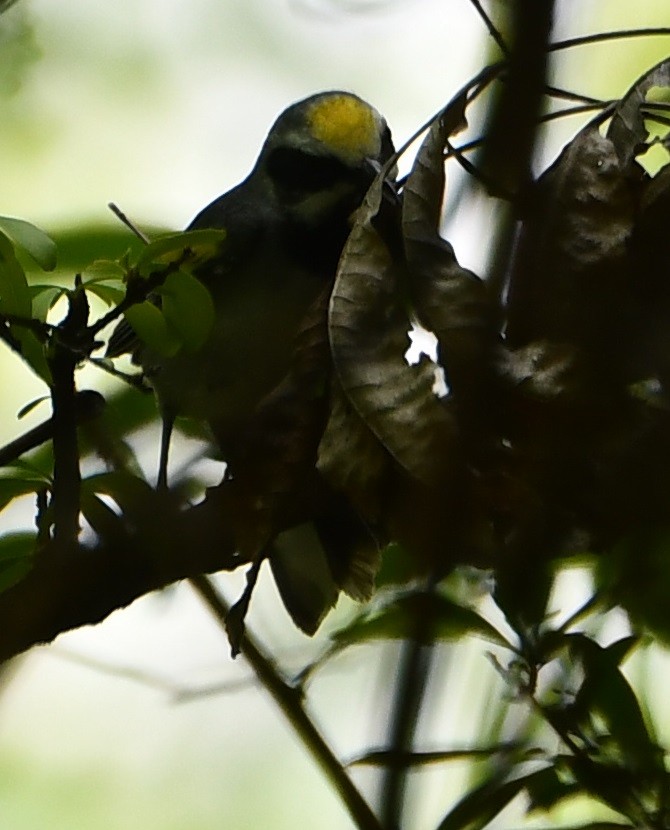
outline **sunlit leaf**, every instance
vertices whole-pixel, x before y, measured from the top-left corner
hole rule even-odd
[[[48,385],[51,385],[52,379],[51,372],[46,357],[44,345],[39,338],[35,335],[33,331],[22,329],[17,325],[15,333],[21,345],[21,355],[24,360],[31,368],[36,375]]]
[[[108,306],[116,305],[124,299],[126,291],[114,285],[107,285],[101,281],[99,282],[90,282],[85,285],[86,291],[97,296]]]
[[[180,342],[178,338],[168,325],[164,315],[156,305],[148,300],[130,307],[124,313],[125,318],[140,339],[149,347],[164,356],[172,356],[180,349]]]
[[[0,476],[0,510],[4,510],[7,505],[16,498],[42,490],[46,486],[44,481],[26,474],[25,477],[12,477]]]
[[[13,240],[13,242],[27,252],[36,263],[45,271],[52,271],[57,265],[57,248],[55,242],[43,231],[25,220],[0,215],[0,230]]]
[[[200,280],[186,272],[179,272],[168,276],[164,283],[156,292],[162,297],[161,309],[166,321],[171,331],[175,333],[185,350],[191,352],[197,351],[204,343],[209,336],[214,319],[214,307],[210,293]]]
[[[36,319],[45,322],[49,312],[60,298],[67,293],[67,289],[54,285],[30,285],[30,291],[32,298],[32,316]]]
[[[103,281],[117,281],[121,285],[126,275],[125,269],[116,261],[99,259],[87,266],[82,273],[82,281],[87,287],[92,283]]]
[[[529,782],[526,787],[529,800],[529,810],[539,810],[548,811],[566,799],[583,793],[583,787],[571,776],[566,776],[562,769],[564,763],[561,755],[552,759],[552,765],[544,769]]]
[[[423,632],[429,641],[457,640],[466,635],[474,635],[499,645],[509,646],[504,637],[489,623],[473,610],[456,604],[447,598],[435,593],[416,592],[402,596],[379,610],[356,619],[349,625],[336,633],[335,639],[341,646],[381,639],[403,639],[419,636],[419,631]]]
[[[661,751],[649,735],[639,703],[633,690],[619,668],[622,647],[617,642],[610,651],[584,635],[576,634],[570,636],[571,653],[581,660],[585,673],[585,678],[579,690],[574,706],[581,711],[599,714],[604,720],[611,735],[617,743],[626,769],[633,774],[637,770],[662,774],[664,770]],[[630,642],[626,639],[626,649]]]
[[[226,230],[195,230],[176,234],[172,234],[159,238],[143,248],[135,266],[141,275],[146,276],[158,266],[165,266],[174,264],[191,269],[216,256],[226,237]]]
[[[0,312],[30,319],[31,313],[31,298],[25,274],[16,257],[12,243],[5,234],[0,232]]]
[[[497,775],[489,779],[462,798],[450,811],[438,825],[437,830],[479,830],[484,827],[497,815],[518,795],[533,784],[534,780],[543,774],[545,770],[539,770],[510,780]]]

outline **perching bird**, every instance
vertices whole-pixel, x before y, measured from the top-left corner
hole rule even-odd
[[[225,229],[226,235],[217,256],[195,272],[210,291],[215,309],[215,320],[205,345],[195,353],[180,352],[170,358],[158,355],[131,338],[128,323],[122,323],[112,335],[107,355],[113,356],[132,349],[158,399],[166,427],[159,482],[165,483],[169,430],[176,415],[185,415],[208,422],[225,458],[259,404],[282,380],[290,368],[295,336],[308,309],[334,279],[338,261],[350,229],[350,219],[381,167],[395,153],[388,126],[380,114],[360,98],[347,92],[334,91],[317,94],[288,107],[271,127],[253,170],[243,182],[213,202],[195,217],[188,229]]]

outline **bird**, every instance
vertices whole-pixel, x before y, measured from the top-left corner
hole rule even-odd
[[[119,323],[106,348],[108,358],[130,350],[157,398],[164,424],[158,484],[167,485],[167,456],[172,426],[176,416],[187,416],[207,423],[225,460],[233,451],[259,405],[283,380],[290,369],[296,335],[308,310],[334,282],[338,261],[351,228],[351,218],[383,166],[392,188],[396,170],[391,165],[395,151],[389,127],[380,112],[355,94],[335,89],[315,94],[289,106],[278,116],[269,131],[252,170],[242,182],[197,213],[186,230],[225,229],[225,236],[215,255],[193,272],[211,293],[215,314],[209,337],[195,353],[182,350],[171,356],[159,355],[138,341],[126,321]],[[298,623],[305,631],[314,627],[314,619],[301,618]]]

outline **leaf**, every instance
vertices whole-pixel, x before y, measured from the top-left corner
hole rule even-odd
[[[117,261],[113,260],[98,259],[84,269],[82,275],[82,282],[87,287],[92,283],[103,281],[118,281],[120,285],[126,279],[126,271]]]
[[[17,415],[17,419],[22,419],[36,408],[37,406],[45,401],[50,399],[50,395],[43,395],[31,401],[25,405],[18,411]]]
[[[510,349],[502,351],[498,354],[497,366],[500,376],[506,379],[508,383],[523,390],[524,394],[546,400],[567,398],[574,394],[578,395],[582,387],[583,380],[579,372],[579,354],[573,346],[546,340],[532,342],[515,350]]]
[[[621,658],[621,641],[614,644],[611,650],[602,647],[592,639],[580,634],[569,635],[570,649],[573,657],[581,660],[585,673],[585,678],[578,692],[574,705],[577,711],[596,713],[605,721],[608,731],[619,747],[623,767],[633,774],[638,771],[648,774],[664,775],[662,752],[649,736],[636,695],[620,670],[618,665]],[[627,650],[629,642],[626,637],[625,644]]]
[[[125,291],[115,286],[107,285],[102,282],[89,282],[84,285],[86,291],[99,297],[106,305],[110,306],[119,304],[125,298]]]
[[[27,476],[19,478],[2,476],[0,479],[0,510],[4,510],[14,499],[25,495],[37,492],[45,487],[45,482],[41,479],[33,477]]]
[[[226,237],[226,230],[194,230],[164,236],[152,242],[143,248],[137,261],[136,266],[138,273],[142,276],[148,276],[158,266],[163,267],[177,263],[184,267],[191,269],[217,256],[218,252]]]
[[[360,417],[402,467],[415,477],[428,483],[436,482],[442,475],[456,438],[456,428],[452,417],[433,392],[434,367],[431,361],[423,360],[416,365],[409,366],[404,357],[409,344],[408,332],[410,323],[400,298],[396,267],[386,246],[375,229],[373,221],[380,208],[383,181],[378,178],[369,190],[341,256],[329,310],[329,332],[334,366],[342,388]]]
[[[654,87],[670,87],[670,57],[665,59],[641,76],[632,86],[616,107],[607,131],[607,137],[615,147],[620,161],[623,166],[630,164],[635,157],[641,152],[649,136],[649,132],[646,128],[642,106],[646,102],[649,91]]]
[[[410,290],[415,310],[422,325],[437,336],[440,348],[439,361],[446,371],[448,386],[459,396],[471,395],[477,377],[481,374],[483,361],[493,345],[494,335],[492,307],[485,284],[475,274],[459,265],[451,245],[440,236],[440,228],[445,184],[444,149],[452,133],[461,127],[465,117],[466,97],[462,96],[452,105],[444,116],[433,124],[419,150],[403,192],[402,222],[405,251],[409,272]]]
[[[163,356],[171,356],[177,353],[180,347],[179,339],[172,331],[168,325],[164,315],[156,305],[149,301],[145,301],[129,308],[124,312],[124,316],[137,335],[147,346]]]
[[[370,522],[376,522],[380,518],[383,483],[388,476],[390,459],[385,449],[354,409],[337,381],[333,379],[331,390],[331,400],[328,421],[319,445],[317,467],[335,490],[344,493],[353,506]]]
[[[81,224],[55,232],[54,236],[58,249],[58,266],[60,272],[70,275],[74,273],[84,273],[91,263],[98,260],[127,260],[140,255],[145,245],[128,231],[126,227],[119,224],[107,223],[103,225],[85,225]],[[152,228],[149,232],[153,234],[165,233],[165,229]]]
[[[162,311],[170,331],[176,334],[184,349],[189,352],[195,352],[203,346],[210,333],[214,320],[215,312],[211,294],[201,281],[186,272],[181,271],[169,275],[162,286],[155,292],[162,297]]]
[[[621,539],[597,560],[596,583],[610,603],[622,605],[636,627],[647,627],[664,645],[670,644],[670,621],[667,609],[667,599],[670,588],[670,531],[666,528],[653,526]]]
[[[103,494],[112,498],[125,514],[132,515],[134,509],[139,505],[143,505],[155,495],[155,491],[145,480],[126,472],[115,471],[107,473],[96,474],[87,478],[82,481],[82,493],[93,494]]]
[[[122,523],[120,518],[112,508],[108,505],[96,494],[87,487],[82,490],[80,502],[82,514],[96,535],[107,540],[122,529]]]
[[[564,760],[561,755],[552,759],[552,765],[542,770],[530,783],[527,787],[529,802],[528,811],[538,810],[547,811],[552,809],[563,800],[584,793],[584,787],[572,778],[561,774],[561,769],[564,765]]]
[[[509,780],[496,775],[489,779],[462,798],[450,811],[438,826],[437,830],[478,830],[484,827],[518,795],[533,784],[534,780],[543,774],[545,770],[541,770]]]
[[[52,380],[51,371],[47,362],[44,345],[32,331],[15,327],[17,330],[14,332],[21,345],[21,355],[23,359],[30,367],[37,376],[46,384],[50,387]]]
[[[55,269],[57,262],[57,248],[55,242],[43,231],[25,220],[0,215],[0,231],[10,237],[14,243],[26,251],[33,260],[45,271],[51,271]]]
[[[494,756],[523,753],[526,757],[535,754],[535,750],[526,748],[521,743],[507,742],[490,747],[450,750],[420,751],[410,751],[378,750],[370,751],[348,762],[346,766],[363,765],[390,767],[388,766],[421,767],[456,760],[470,760],[487,759]]]
[[[32,317],[43,322],[45,322],[49,312],[60,298],[67,294],[67,289],[54,285],[43,285],[39,284],[29,286],[32,299]]]
[[[295,527],[281,533],[273,540],[269,559],[273,576],[284,605],[297,627],[311,636],[315,633],[326,614],[335,604],[339,595],[323,546],[316,532],[314,525],[310,523]]]
[[[13,246],[5,234],[0,231],[0,312],[27,320],[31,319],[32,311],[31,293],[27,283],[25,274],[16,257]],[[11,325],[11,333],[16,342],[21,356],[37,375],[49,385],[51,381],[51,374],[45,357],[43,345],[31,329],[18,325]]]
[[[461,606],[438,594],[422,592],[414,592],[395,599],[381,609],[357,618],[349,625],[335,633],[334,640],[342,647],[358,643],[384,639],[403,639],[416,636],[419,625],[424,628],[430,642],[444,640],[457,640],[466,635],[473,635],[509,648],[507,641],[495,628],[472,609]]]
[[[643,176],[642,169],[621,162],[611,141],[600,135],[597,124],[588,124],[568,145],[551,168],[542,175],[531,195],[511,278],[508,303],[509,315],[507,332],[508,342],[514,348],[536,341],[546,340],[579,346],[601,359],[603,372],[617,372],[627,362],[623,352],[630,327],[637,321],[631,318],[630,276],[628,269],[629,245]]]
[[[0,538],[0,592],[3,592],[21,580],[31,570],[36,543],[36,534],[28,532],[10,533]]]
[[[5,234],[0,232],[0,312],[28,319],[31,315],[31,298],[25,274],[16,257],[14,249],[9,239]]]

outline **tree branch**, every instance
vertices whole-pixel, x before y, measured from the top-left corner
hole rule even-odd
[[[24,579],[0,595],[0,663],[38,644],[50,642],[61,633],[85,625],[98,623],[115,610],[125,607],[141,596],[179,580],[200,574],[234,569],[245,562],[236,552],[231,527],[232,499],[220,487],[201,503],[180,513],[172,495],[153,493],[132,512],[133,524],[139,530],[128,530],[120,523],[95,546],[87,546],[51,540],[38,550],[33,569]]]

